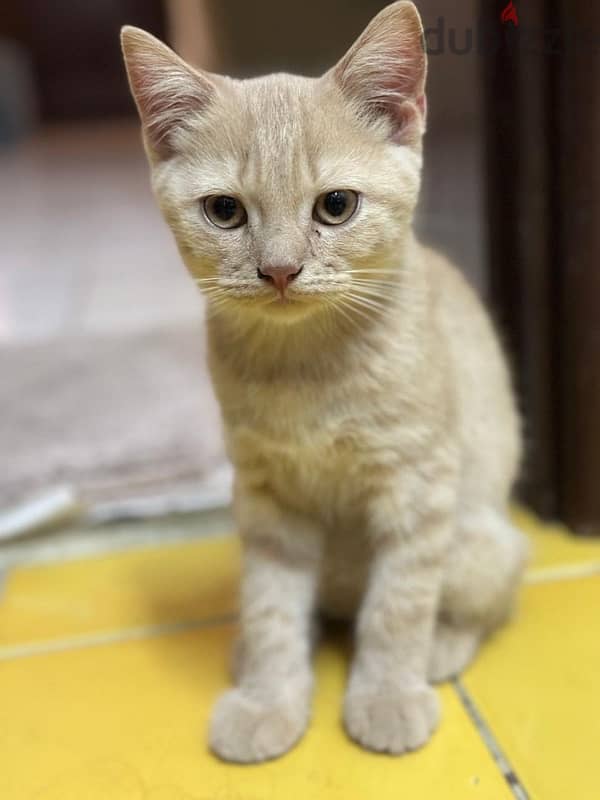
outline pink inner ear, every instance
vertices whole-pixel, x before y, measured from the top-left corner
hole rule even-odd
[[[392,3],[378,14],[334,69],[334,73],[344,93],[371,113],[387,116],[392,124],[391,135],[394,141],[412,143],[417,141],[423,133],[426,113],[426,103],[424,92],[427,68],[427,60],[421,23],[418,13],[412,3]]]
[[[173,154],[173,135],[176,130],[185,126],[190,117],[202,111],[210,101],[214,93],[214,85],[201,74],[195,72],[169,51],[164,52],[160,45],[156,54],[143,49],[131,52],[127,60],[131,86],[136,100],[148,143],[157,155],[163,159]]]
[[[391,140],[399,144],[417,144],[425,129],[426,99],[423,89],[425,80],[426,66],[425,56],[418,43],[413,42],[403,43],[395,39],[376,42],[378,46],[374,48],[374,42],[368,41],[363,47],[352,50],[336,68],[338,79],[344,92],[355,99],[372,113],[386,115],[392,124]],[[390,46],[387,50],[381,44]]]
[[[183,85],[171,89],[168,84],[161,85],[154,84],[150,81],[142,90],[145,94],[145,122],[148,135],[152,144],[163,157],[170,152],[170,139],[172,134],[176,129],[185,125],[186,118],[203,109],[208,99],[206,92],[201,91],[201,87],[191,87]]]

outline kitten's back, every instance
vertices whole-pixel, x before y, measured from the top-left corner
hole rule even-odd
[[[475,496],[495,506],[502,505],[507,499],[518,470],[521,457],[520,424],[509,372],[498,335],[481,301],[462,274],[448,259],[432,249],[420,247],[420,257],[429,276],[428,282],[432,296],[434,315],[440,334],[448,349],[454,375],[465,458],[464,493],[471,497]]]

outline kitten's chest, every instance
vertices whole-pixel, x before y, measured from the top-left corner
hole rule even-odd
[[[340,505],[344,487],[348,487],[351,480],[350,475],[356,465],[356,451],[343,442],[342,427],[337,435],[330,429],[316,429],[275,437],[266,432],[241,426],[231,435],[232,457],[238,470],[243,471],[245,480],[259,487],[267,487],[285,503],[303,510],[321,510],[327,506],[331,509]]]
[[[255,407],[236,419],[226,419],[230,454],[238,471],[243,472],[244,480],[259,487],[266,487],[288,505],[327,516],[335,515],[337,509],[346,508],[364,487],[364,470],[360,468],[368,458],[370,433],[369,426],[361,415],[348,409],[340,409],[324,398],[308,397],[292,391],[286,396],[281,392],[276,403],[271,396],[270,406]],[[363,481],[359,480],[359,473],[363,473]]]

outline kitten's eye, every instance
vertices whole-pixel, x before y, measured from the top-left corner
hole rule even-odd
[[[204,210],[207,217],[211,223],[220,228],[229,229],[240,227],[247,222],[247,214],[245,208],[239,200],[233,197],[224,195],[214,195],[204,198]]]
[[[331,192],[323,194],[317,200],[313,212],[313,217],[318,221],[328,225],[338,225],[348,220],[356,211],[358,204],[358,194],[350,190],[336,190]]]

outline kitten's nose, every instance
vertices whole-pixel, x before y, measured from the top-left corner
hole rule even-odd
[[[296,278],[302,271],[303,267],[298,267],[291,265],[267,265],[262,268],[257,270],[258,277],[272,283],[283,297],[288,284]]]

